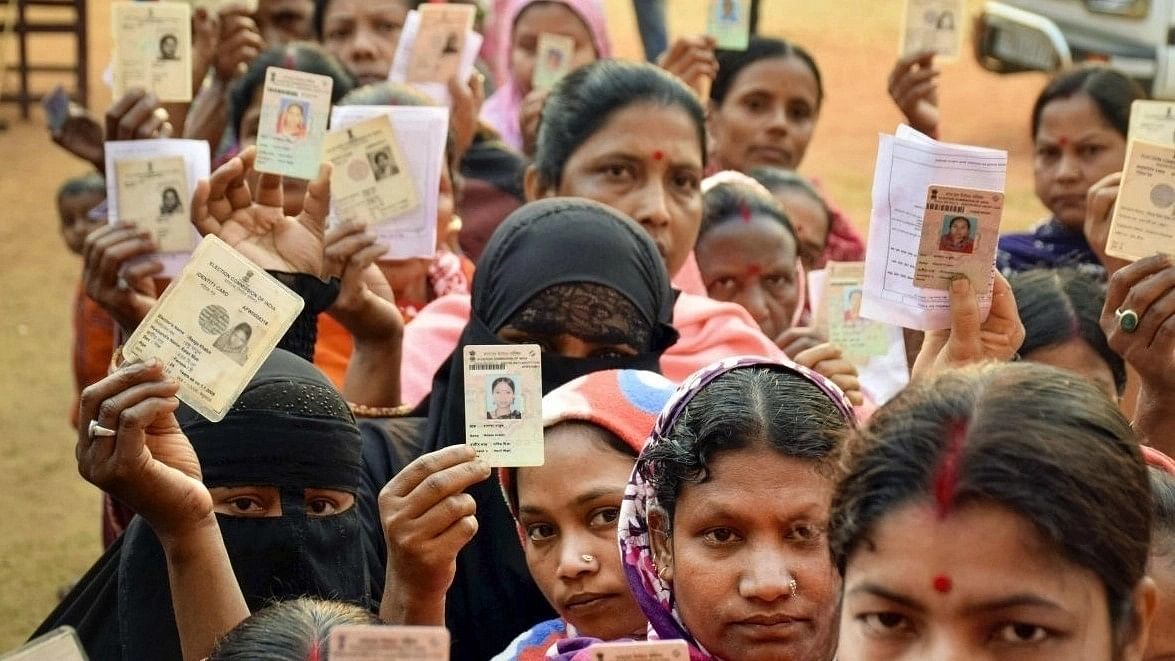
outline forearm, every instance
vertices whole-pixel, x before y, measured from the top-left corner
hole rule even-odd
[[[167,560],[172,602],[184,660],[195,661],[208,657],[220,639],[250,614],[230,563],[216,519],[214,515],[195,529],[176,536],[160,536]]]
[[[376,407],[393,407],[401,404],[400,387],[400,373],[402,349],[402,331],[382,339],[363,339],[356,337],[353,351],[346,370],[342,392],[346,400],[355,404]]]
[[[227,86],[218,77],[213,76],[209,84],[200,90],[189,108],[182,135],[186,138],[207,140],[214,152],[221,140],[228,123]]]
[[[1171,456],[1175,456],[1175,392],[1168,388],[1149,386],[1144,382],[1139,392],[1138,403],[1133,423],[1133,427],[1141,442],[1151,446]]]
[[[445,626],[445,592],[437,594],[414,594],[396,581],[389,566],[388,574],[385,580],[385,588],[380,607],[380,618],[385,624],[396,625]]]

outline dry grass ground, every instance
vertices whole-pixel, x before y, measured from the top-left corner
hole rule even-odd
[[[0,366],[0,493],[7,504],[0,543],[0,651],[19,643],[52,607],[57,588],[81,574],[99,553],[98,497],[77,475],[72,454],[73,436],[65,418],[71,400],[70,343],[70,306],[80,266],[64,249],[57,233],[52,194],[65,177],[84,172],[87,167],[50,144],[39,112],[30,122],[21,122],[12,106],[3,106],[0,113],[12,126],[0,135],[4,168],[0,173]],[[892,131],[900,117],[885,95],[885,78],[896,54],[900,2],[869,0],[763,0],[762,32],[786,36],[810,48],[823,69],[828,98],[803,172],[821,178],[832,196],[863,229],[868,217],[870,185],[878,132]],[[1027,118],[1032,99],[1044,81],[1041,76],[997,77],[967,60],[947,66],[943,78],[944,138],[1004,148],[1013,152],[1005,225],[1021,229],[1044,213],[1032,194]],[[103,110],[110,95],[98,79],[110,51],[108,2],[90,2],[92,107]],[[634,57],[639,51],[629,0],[607,0],[614,39],[622,56]],[[702,0],[668,0],[674,34],[702,30]],[[55,39],[38,40],[33,51],[42,58],[69,57],[68,41]]]

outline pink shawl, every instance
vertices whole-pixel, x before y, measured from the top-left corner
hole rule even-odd
[[[510,63],[513,38],[513,28],[519,14],[530,5],[540,0],[511,0],[503,16],[495,17],[496,28],[500,41],[495,68],[501,75],[497,89],[484,103],[481,110],[481,120],[497,131],[505,144],[516,150],[522,150],[522,140],[519,117],[523,96],[521,89],[515,81]],[[600,0],[545,0],[560,2],[576,13],[583,21],[592,37],[598,59],[610,57],[612,52],[608,36],[604,9]]]

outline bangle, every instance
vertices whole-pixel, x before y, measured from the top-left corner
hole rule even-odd
[[[404,417],[410,414],[414,408],[411,405],[403,404],[396,406],[371,406],[355,403],[348,401],[347,404],[354,416],[358,418],[385,418]]]

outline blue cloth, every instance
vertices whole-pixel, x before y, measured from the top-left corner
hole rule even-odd
[[[668,45],[664,0],[633,0],[633,7],[646,58],[650,62],[655,62],[658,56],[666,50]]]
[[[1073,267],[1105,277],[1104,270],[1096,254],[1090,247],[1084,236],[1069,229],[1054,217],[1028,233],[1002,235],[999,240],[997,255],[997,268],[1006,275],[1017,272],[1041,268],[1049,269],[1054,268]]]

